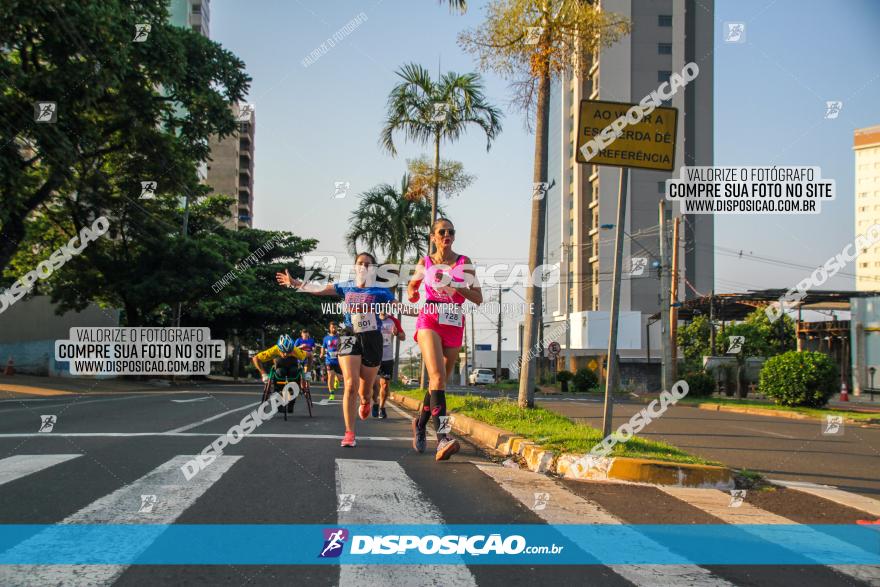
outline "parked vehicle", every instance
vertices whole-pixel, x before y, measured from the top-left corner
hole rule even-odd
[[[495,383],[495,377],[493,371],[490,369],[474,369],[469,376],[469,382],[471,385],[490,384]]]

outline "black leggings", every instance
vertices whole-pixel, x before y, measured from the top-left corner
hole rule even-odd
[[[435,390],[426,392],[423,402],[423,406],[417,424],[418,428],[425,429],[427,425],[428,420],[431,419],[437,431],[437,436],[438,440],[445,438],[447,434],[441,434],[441,417],[446,417],[446,411],[445,390]]]

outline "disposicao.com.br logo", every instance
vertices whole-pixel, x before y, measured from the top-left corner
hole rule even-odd
[[[490,555],[560,554],[565,546],[549,545],[529,546],[524,536],[515,534],[504,537],[500,534],[495,533],[487,535],[409,535],[351,535],[349,555],[403,555],[410,554],[433,555],[467,555],[471,556]],[[318,558],[339,557],[349,536],[347,529],[333,528],[324,530],[324,546]]]

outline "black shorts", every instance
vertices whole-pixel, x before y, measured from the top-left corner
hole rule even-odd
[[[379,377],[388,380],[392,379],[393,372],[394,360],[392,359],[390,360],[383,360],[380,365],[378,373]]]
[[[340,335],[337,350],[337,356],[341,357],[346,356],[360,356],[362,365],[368,367],[377,367],[380,365],[383,353],[383,338],[380,331],[376,330],[360,333],[355,333]]]
[[[332,371],[338,375],[342,375],[342,371],[340,366],[337,361],[337,363],[326,363],[325,365],[328,372]]]

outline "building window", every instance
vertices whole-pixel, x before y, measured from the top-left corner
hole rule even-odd
[[[668,70],[662,70],[658,71],[657,81],[660,82],[664,82],[669,81],[672,72]]]
[[[199,4],[196,4],[192,5],[192,13],[195,14],[200,14],[201,12],[201,5]]]
[[[672,27],[672,15],[660,14],[658,17],[658,27]]]
[[[665,193],[666,188],[665,183],[665,181],[661,181],[657,182],[657,189],[658,193]]]
[[[658,54],[663,55],[672,55],[672,43],[658,43]]]

